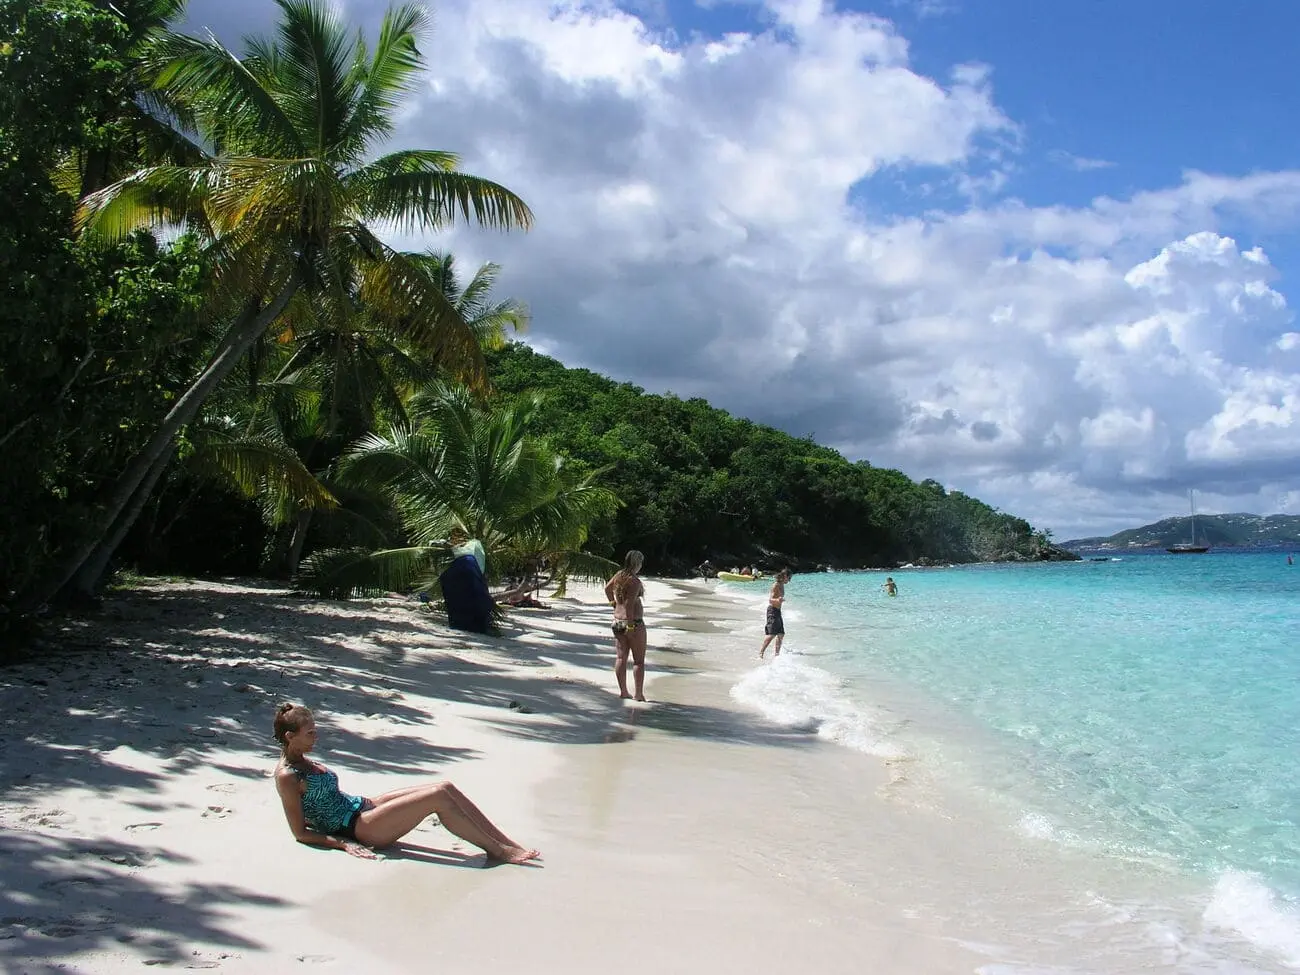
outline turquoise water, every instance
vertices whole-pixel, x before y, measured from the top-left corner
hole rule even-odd
[[[842,573],[796,577],[788,592],[788,648],[783,670],[754,671],[737,686],[736,696],[780,721],[817,720],[825,737],[882,756],[920,752],[926,760],[959,764],[974,780],[994,784],[1019,811],[1021,829],[1109,854],[1163,861],[1205,877],[1210,899],[1254,902],[1212,904],[1249,938],[1300,963],[1300,570],[1274,554],[1126,555],[1115,561],[894,571],[901,595],[889,599],[880,590],[885,573]],[[871,699],[882,680],[917,692],[955,720],[980,730],[979,743],[926,739],[935,722]]]

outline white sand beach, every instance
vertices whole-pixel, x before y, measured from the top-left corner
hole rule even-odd
[[[157,582],[109,597],[98,619],[67,624],[50,654],[0,672],[0,963],[11,972],[114,972],[156,967],[274,972],[298,965],[356,971],[554,971],[771,970],[798,961],[817,969],[942,970],[954,947],[891,923],[835,915],[851,906],[808,902],[806,885],[773,869],[761,837],[788,817],[762,756],[768,752],[808,751],[810,742],[738,714],[727,701],[725,682],[681,678],[704,634],[653,628],[649,706],[621,702],[614,688],[605,608],[593,590],[513,615],[502,638],[479,638],[450,630],[406,599],[310,602],[266,586],[215,582]],[[482,854],[429,823],[378,862],[298,845],[287,830],[269,774],[277,756],[269,730],[275,705],[284,699],[315,708],[322,737],[317,755],[339,773],[344,790],[370,794],[431,778],[451,778],[511,835],[545,853],[538,866],[483,868]],[[710,691],[694,705],[655,699],[673,679]],[[646,610],[652,621],[685,590],[650,582]]]
[[[0,672],[0,967],[9,972],[118,972],[150,967],[233,971],[540,972],[1006,972],[999,959],[1087,960],[1088,946],[1070,943],[1069,890],[1047,858],[1037,864],[980,825],[927,803],[897,768],[743,712],[727,695],[737,670],[754,665],[753,622],[702,583],[649,582],[650,704],[622,702],[614,688],[606,608],[595,589],[580,589],[542,609],[514,611],[500,638],[454,632],[408,599],[313,602],[258,584],[156,581],[109,597],[97,619],[66,624],[49,653]],[[543,851],[540,864],[486,868],[481,853],[429,822],[375,862],[296,844],[285,823],[270,776],[278,754],[270,726],[277,702],[300,701],[315,710],[321,739],[316,756],[338,772],[343,790],[368,795],[433,778],[450,778],[514,839]],[[989,889],[1003,895],[997,917],[980,907]]]

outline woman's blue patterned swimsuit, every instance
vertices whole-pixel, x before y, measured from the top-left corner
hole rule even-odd
[[[307,826],[318,832],[332,834],[346,830],[351,824],[354,816],[362,809],[364,798],[349,795],[340,791],[336,774],[328,769],[313,767],[308,770],[293,768],[294,773],[304,782],[306,787],[302,799],[302,807]]]

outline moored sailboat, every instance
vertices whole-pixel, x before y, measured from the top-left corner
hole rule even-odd
[[[1208,552],[1210,548],[1208,544],[1198,544],[1196,540],[1196,517],[1194,499],[1194,491],[1189,491],[1189,499],[1191,518],[1191,541],[1187,543],[1176,543],[1171,546],[1167,547],[1166,551],[1173,554],[1202,554]]]

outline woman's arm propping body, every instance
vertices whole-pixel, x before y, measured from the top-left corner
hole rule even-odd
[[[282,765],[276,769],[275,778],[277,791],[280,797],[286,820],[295,840],[303,844],[343,850],[356,857],[367,859],[377,859],[376,854],[369,848],[357,842],[314,831],[307,826],[303,810],[302,799],[305,787],[298,775],[289,767]]]

